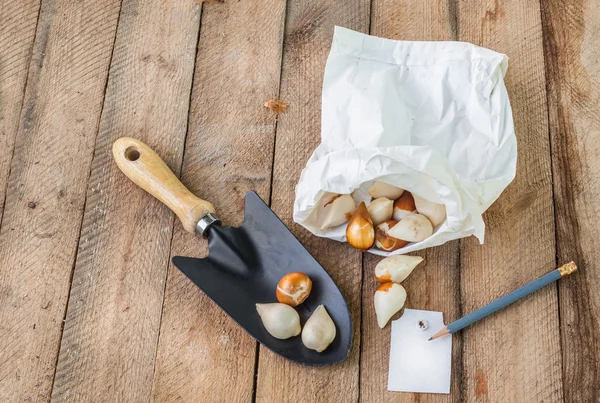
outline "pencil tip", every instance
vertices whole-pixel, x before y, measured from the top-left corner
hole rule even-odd
[[[427,340],[429,341],[433,340],[433,337],[431,337]]]

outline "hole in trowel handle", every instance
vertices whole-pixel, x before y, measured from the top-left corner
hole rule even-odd
[[[126,159],[133,162],[139,159],[141,154],[139,150],[134,146],[131,146],[126,149],[124,154]]]

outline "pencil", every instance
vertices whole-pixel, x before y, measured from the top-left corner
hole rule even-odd
[[[518,289],[502,297],[450,324],[446,326],[433,335],[429,340],[433,340],[446,335],[454,333],[491,314],[515,302],[549,284],[554,282],[563,277],[576,271],[577,267],[573,261],[562,266]]]

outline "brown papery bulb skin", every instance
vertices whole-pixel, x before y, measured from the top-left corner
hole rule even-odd
[[[394,203],[393,214],[393,219],[398,222],[407,216],[416,212],[416,207],[414,199],[411,193],[406,190]]]
[[[388,220],[378,225],[375,230],[375,239],[376,237],[375,245],[377,248],[388,252],[394,251],[403,247],[407,245],[409,242],[392,237],[388,235],[388,231],[396,225],[397,221],[392,220]]]
[[[361,201],[361,203],[353,214],[348,223],[346,231],[346,237],[349,244],[355,248],[361,250],[367,250],[374,244],[375,238],[375,233],[373,223],[368,213],[365,203]]]
[[[299,272],[291,272],[282,277],[277,286],[276,293],[277,300],[281,303],[295,307],[303,303],[310,294],[312,287],[312,282],[306,274]]]
[[[386,282],[382,284],[377,288],[377,291],[388,292],[389,289],[393,287],[394,283],[392,282]]]

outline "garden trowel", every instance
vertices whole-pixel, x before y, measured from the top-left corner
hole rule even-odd
[[[306,365],[329,365],[342,361],[347,355],[351,345],[352,327],[349,310],[341,293],[329,275],[255,192],[251,191],[246,194],[244,222],[240,228],[222,226],[211,204],[195,196],[185,187],[156,153],[144,143],[131,138],[119,138],[113,145],[112,152],[117,165],[128,178],[169,207],[179,218],[187,231],[200,233],[208,239],[209,255],[202,259],[178,256],[173,257],[173,263],[180,270],[252,336],[269,349],[289,360]],[[336,337],[329,347],[321,353],[305,348],[299,336],[284,340],[276,339],[266,331],[256,310],[255,304],[277,302],[276,290],[279,280],[288,272],[302,272],[309,276],[313,284],[311,294],[304,303],[296,307],[301,319],[302,327],[318,305],[324,305],[336,326]]]

